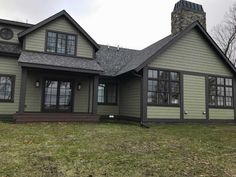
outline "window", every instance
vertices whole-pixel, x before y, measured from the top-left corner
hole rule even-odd
[[[14,88],[13,90],[14,84],[14,76],[0,75],[0,102],[12,102],[13,100],[13,96]]]
[[[230,78],[218,77],[214,77],[210,76],[212,77],[208,77],[209,89],[209,106],[216,107],[233,107],[233,94],[232,79]]]
[[[72,91],[73,85],[72,87],[72,82],[68,81],[50,80],[46,80],[45,82],[44,95],[43,106],[43,110],[47,112],[71,112],[72,110],[73,105],[72,104]]]
[[[47,39],[46,52],[50,52],[55,53],[67,55],[75,55],[76,47],[76,36],[74,35],[67,34],[55,32],[48,32],[47,35]]]
[[[98,87],[98,103],[101,104],[117,104],[117,85],[114,83],[100,83]]]
[[[180,82],[179,73],[175,72],[164,71],[158,70],[154,70],[150,69],[152,70],[148,70],[148,104],[157,105],[179,105],[180,93]]]

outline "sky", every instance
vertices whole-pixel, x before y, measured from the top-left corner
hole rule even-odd
[[[0,18],[5,19],[31,23],[35,24],[64,9],[79,23],[96,42],[100,44],[117,46],[135,49],[142,49],[168,35],[171,33],[171,13],[177,0],[97,0],[0,0]],[[193,2],[202,4],[207,16],[207,29],[210,34],[213,27],[222,22],[225,14],[236,0],[190,0]]]

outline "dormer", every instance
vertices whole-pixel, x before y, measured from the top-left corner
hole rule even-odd
[[[88,34],[65,10],[64,10],[54,15],[24,31],[18,34],[19,39],[23,42],[23,50],[28,51],[44,52],[44,53],[68,56],[81,57],[85,58],[94,59],[95,53],[99,48],[99,46]]]

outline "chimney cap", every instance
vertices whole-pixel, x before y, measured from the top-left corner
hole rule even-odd
[[[180,0],[180,1],[176,3],[174,8],[173,12],[184,9],[184,10],[188,10],[202,13],[205,13],[203,8],[202,5],[198,4],[188,1],[184,0]]]

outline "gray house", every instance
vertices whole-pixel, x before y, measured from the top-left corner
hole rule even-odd
[[[172,33],[168,36],[142,50],[134,50],[101,45],[97,44],[85,30],[64,10],[34,25],[1,19],[0,24],[0,118],[13,117],[16,122],[61,121],[98,121],[100,117],[106,117],[139,121],[143,123],[154,122],[180,122],[193,121],[197,122],[228,121],[236,121],[236,86],[235,68],[206,31],[206,15],[201,5],[181,0],[176,4],[172,13]]]

